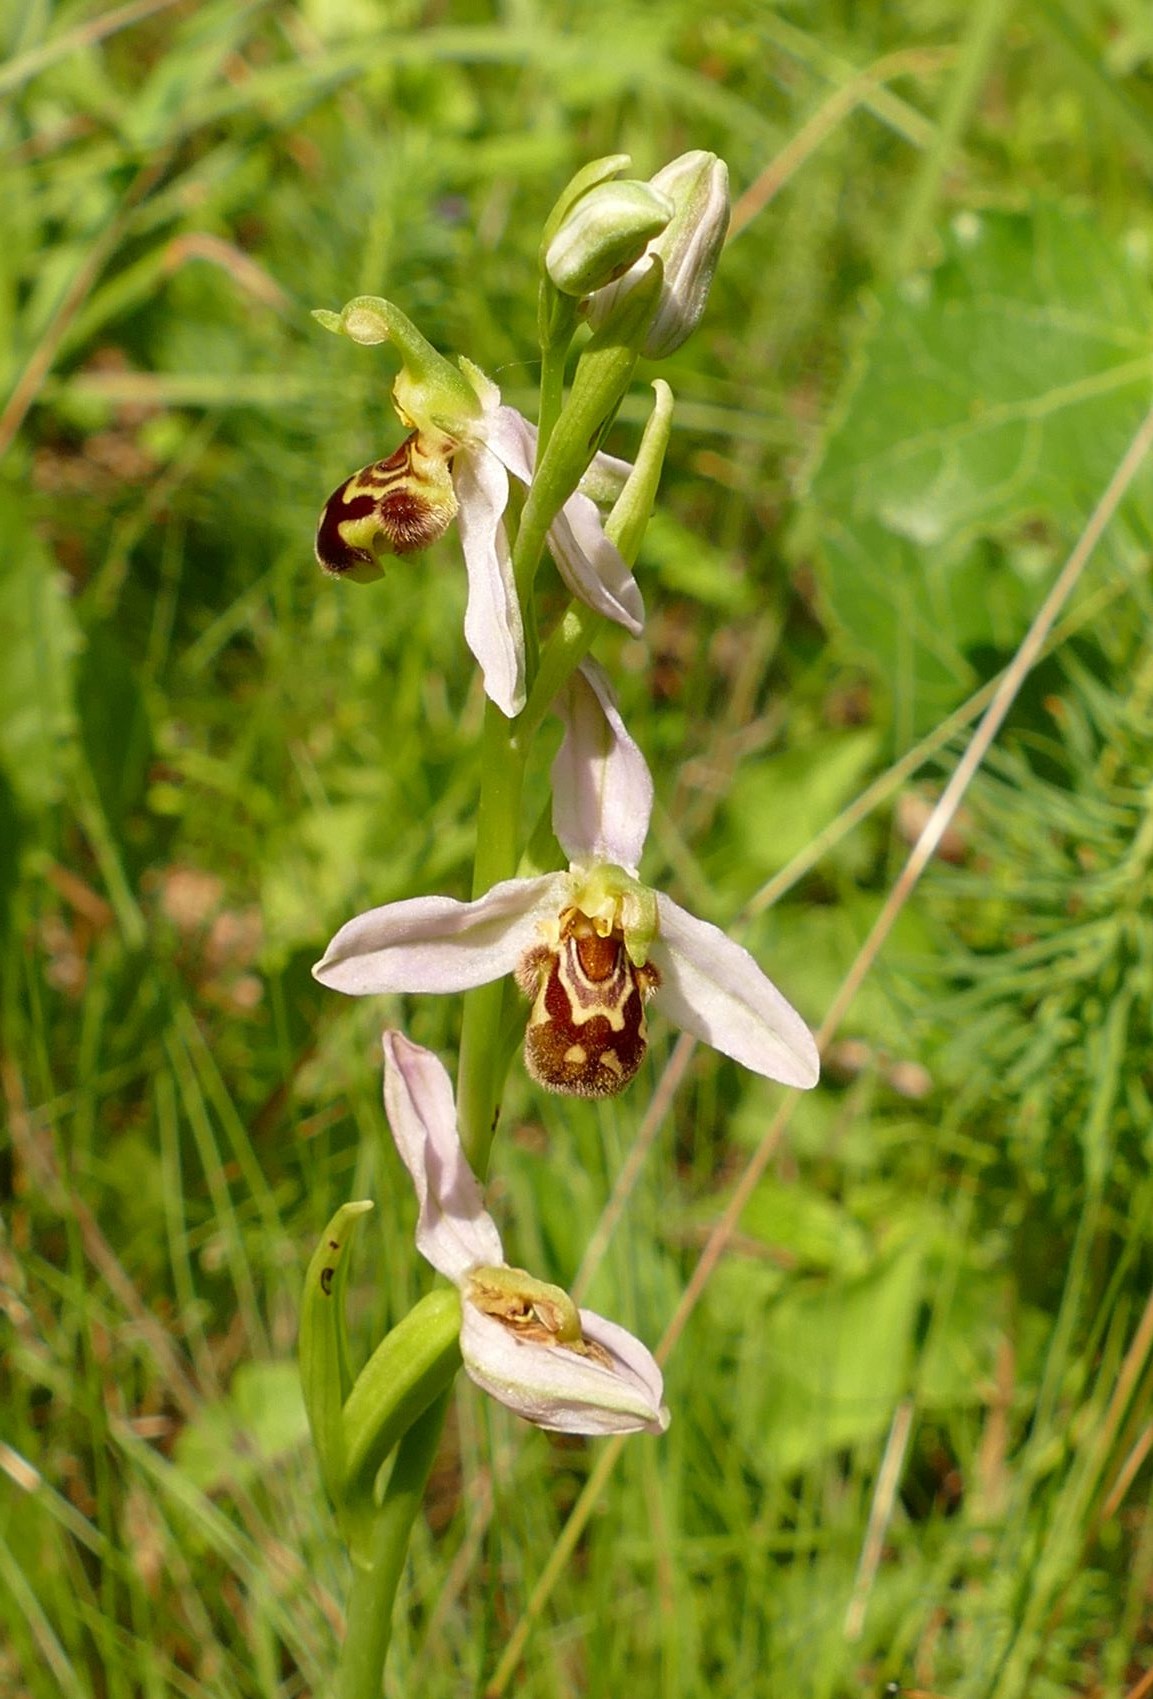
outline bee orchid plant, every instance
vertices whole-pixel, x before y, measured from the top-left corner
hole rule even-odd
[[[487,697],[472,895],[419,896],[375,907],[342,925],[314,970],[322,984],[352,995],[464,994],[456,1092],[441,1060],[393,1029],[384,1032],[384,1114],[417,1196],[416,1248],[444,1280],[397,1323],[354,1376],[342,1309],[349,1240],[368,1202],[346,1204],[331,1221],[306,1276],[299,1341],[304,1392],[321,1472],[354,1566],[337,1699],[379,1699],[394,1591],[456,1370],[535,1426],[582,1435],[665,1431],[662,1373],[646,1347],[620,1326],[574,1304],[561,1287],[509,1265],[482,1190],[515,1024],[524,1027],[523,1062],[531,1080],[553,1093],[602,1098],[625,1091],[641,1069],[652,1011],[765,1077],[804,1089],[816,1083],[819,1057],[807,1025],[744,949],[639,876],[654,796],[649,768],[624,723],[609,676],[587,651],[607,621],[639,636],[645,609],[632,567],[653,504],[670,427],[671,393],[661,381],[634,465],[599,451],[641,355],[659,360],[679,347],[701,318],[728,222],[727,169],[714,155],[694,151],[644,181],[626,177],[627,155],[592,162],[564,190],[543,230],[539,274],[540,412],[535,425],[503,402],[499,389],[471,360],[441,356],[391,301],[365,296],[315,318],[361,345],[389,344],[400,358],[392,396],[406,438],[394,450],[342,483],[323,506],[316,537],[317,560],[333,577],[386,584],[389,560],[428,547],[456,521],[469,586],[463,638],[479,664]],[[551,709],[564,729],[551,770],[554,859],[522,873],[521,789],[537,731]],[[573,601],[540,643],[535,585],[546,551]],[[569,377],[572,344],[583,324],[590,330]]]

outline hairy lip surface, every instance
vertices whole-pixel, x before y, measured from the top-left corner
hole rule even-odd
[[[659,975],[652,966],[638,967],[631,961],[619,929],[603,936],[579,910],[569,910],[560,917],[558,942],[533,947],[521,961],[517,978],[534,1003],[526,1028],[525,1061],[531,1076],[546,1089],[569,1095],[600,1097],[618,1094],[636,1074],[648,1047],[644,1004],[659,984]]]

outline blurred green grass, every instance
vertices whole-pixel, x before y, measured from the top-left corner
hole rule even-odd
[[[659,804],[645,873],[725,924],[771,879],[789,888],[746,932],[761,960],[816,1023],[873,918],[961,735],[941,719],[1006,660],[1149,397],[1153,38],[1141,4],[734,5],[707,16],[694,4],[176,4],[109,11],[18,2],[5,14],[0,116],[0,635],[0,1009],[6,1113],[0,1522],[0,1693],[287,1698],[325,1690],[346,1582],[303,1431],[290,1363],[299,1283],[316,1235],[340,1201],[378,1194],[353,1276],[352,1319],[365,1348],[416,1294],[409,1195],[382,1128],[376,1038],[385,1016],[450,1054],[460,1017],[449,1003],[350,1004],[320,992],[307,966],[355,908],[468,882],[481,699],[459,633],[464,586],[453,539],[370,590],[323,583],[309,558],[316,511],[338,479],[396,442],[387,361],[319,333],[307,309],[384,289],[444,348],[467,353],[531,407],[535,234],[557,188],[586,157],[628,149],[643,173],[689,145],[724,154],[740,192],[774,171],[779,190],[730,243],[703,329],[669,367],[679,407],[661,517],[641,557],[651,618],[643,645],[606,639],[628,720],[654,766]],[[1126,1694],[1150,1665],[1149,1150],[1150,489],[1140,481],[1099,554],[1067,638],[1036,672],[941,861],[908,909],[668,1366],[669,1436],[631,1445],[530,1643],[517,1690],[528,1696],[757,1693],[853,1699],[889,1684],[964,1699]],[[462,1386],[415,1544],[391,1671],[393,1693],[483,1691],[598,1451],[519,1428]],[[778,1095],[711,1056],[696,1056],[591,1280],[590,1301],[656,1339]],[[672,1041],[659,1025],[642,1090],[605,1106],[539,1100],[513,1071],[492,1196],[514,1259],[570,1282],[632,1145]],[[796,877],[780,872],[922,733],[927,759]],[[645,409],[639,386],[609,446],[628,453]]]

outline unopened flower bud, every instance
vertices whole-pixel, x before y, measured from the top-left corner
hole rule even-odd
[[[648,358],[664,358],[676,351],[689,336],[701,318],[729,223],[728,171],[725,163],[712,153],[698,150],[680,156],[654,175],[648,186],[671,200],[675,212],[667,225],[649,244],[644,255],[659,255],[665,269],[658,307],[641,349]],[[588,303],[588,319],[595,330],[602,326],[644,275],[643,258],[620,278],[593,293]]]
[[[651,239],[665,229],[675,210],[671,199],[644,182],[625,179],[599,184],[576,201],[549,242],[544,257],[545,268],[554,286],[565,294],[578,298],[608,285],[637,261]]]

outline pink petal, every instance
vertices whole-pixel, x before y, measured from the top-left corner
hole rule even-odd
[[[602,1345],[612,1359],[611,1369],[563,1347],[517,1337],[499,1321],[477,1309],[465,1294],[462,1306],[461,1349],[467,1371],[475,1383],[516,1414],[551,1431],[593,1435],[645,1431],[660,1433],[668,1427],[669,1416],[661,1401],[663,1385],[660,1369],[644,1346],[620,1327],[584,1309],[579,1313],[586,1340]]]
[[[503,462],[481,445],[461,444],[453,459],[453,483],[458,505],[458,523],[468,579],[468,597],[464,627],[466,642],[481,667],[486,693],[508,718],[519,713],[525,702],[524,630],[503,516],[508,500],[508,478]]]
[[[664,1432],[669,1426],[669,1413],[663,1405],[663,1374],[653,1355],[644,1344],[622,1326],[589,1310],[580,1309],[582,1331],[586,1341],[600,1346],[613,1358],[616,1372],[623,1377],[631,1378],[644,1393],[657,1412],[657,1427],[654,1431]]]
[[[397,1149],[412,1178],[420,1207],[416,1236],[417,1249],[440,1273],[457,1283],[475,1266],[501,1264],[504,1254],[496,1226],[484,1207],[482,1190],[465,1157],[458,1132],[451,1082],[439,1058],[397,1032],[387,1031],[382,1036],[385,1063],[384,1104]]]
[[[756,1072],[793,1087],[813,1087],[819,1077],[819,1055],[812,1034],[801,1017],[763,973],[751,955],[718,928],[692,916],[665,895],[657,893],[659,932],[650,949],[650,959],[663,977],[654,1001],[671,1021]]]
[[[562,907],[568,886],[568,875],[553,873],[530,879],[514,879],[500,883],[472,903],[439,896],[427,896],[385,905],[357,916],[340,929],[312,973],[322,984],[353,995],[399,992],[452,993],[485,983],[511,972],[537,937],[538,921]]]
[[[553,797],[553,826],[557,838],[571,862],[611,862],[636,875],[649,824],[653,795],[652,781],[644,756],[625,728],[607,676],[598,663],[589,659],[573,674],[554,705],[565,726],[565,735],[551,770]]]

